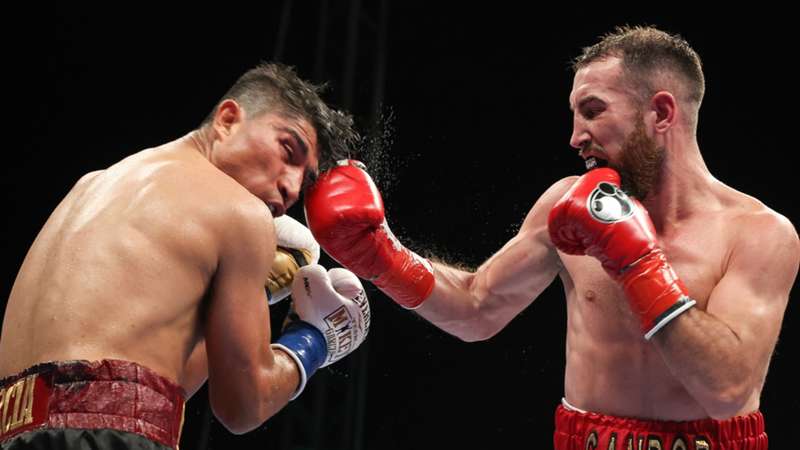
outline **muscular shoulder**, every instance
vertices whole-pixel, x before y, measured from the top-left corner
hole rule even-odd
[[[755,198],[729,188],[730,192],[726,199],[729,213],[727,219],[733,226],[737,237],[744,238],[751,236],[757,236],[759,240],[767,239],[778,240],[784,245],[797,245],[798,237],[795,227],[786,217],[770,208]]]
[[[273,218],[269,209],[263,202],[237,183],[230,179],[221,179],[212,181],[206,178],[204,186],[199,192],[195,192],[193,202],[199,202],[197,208],[198,212],[216,240],[221,254],[226,250],[239,251],[244,247],[254,250],[262,251],[275,244]]]
[[[93,171],[85,174],[77,181],[76,186],[81,186],[89,183],[93,180],[98,176],[104,172],[101,170],[96,170],[98,171]]]
[[[793,224],[784,216],[768,207],[753,197],[737,192],[739,203],[731,211],[727,219],[731,226],[731,235],[733,240],[731,248],[731,264],[735,267],[747,268],[753,276],[769,276],[776,285],[792,286],[800,261],[800,240]]]
[[[550,207],[561,198],[575,183],[580,177],[576,175],[563,178],[559,180],[550,186],[541,197],[540,201],[547,203]]]
[[[267,206],[254,196],[241,197],[237,203],[229,205],[223,212],[223,216],[219,218],[224,227],[224,235],[229,240],[234,240],[245,243],[263,245],[275,242],[273,218]]]
[[[226,264],[229,269],[236,267],[241,268],[252,265],[251,269],[262,268],[265,274],[268,269],[261,267],[274,258],[275,244],[275,233],[272,215],[267,206],[256,197],[238,186],[220,187],[216,192],[207,192],[200,215],[207,231],[208,243],[211,248],[216,249],[217,266]]]
[[[797,232],[793,224],[784,216],[766,207],[738,216],[737,223],[739,241],[746,241],[766,249],[772,248],[776,250],[783,249],[796,256],[800,254],[800,243]]]
[[[220,256],[227,250],[249,246],[253,249],[268,247],[273,232],[271,215],[266,205],[239,184],[203,159],[175,152],[154,153],[141,155],[132,161],[130,170],[121,169],[120,184],[130,183],[131,201],[139,221],[145,220],[148,229],[157,229],[173,237],[173,241],[183,242],[187,237],[194,244],[204,248],[203,252],[207,257]]]
[[[203,159],[168,155],[164,157],[155,156],[141,163],[129,178],[141,180],[135,183],[140,190],[140,196],[146,196],[151,193],[152,198],[146,198],[147,201],[163,202],[167,206],[174,208],[173,211],[188,214],[187,218],[206,222],[210,225],[217,224],[226,226],[262,216],[264,210],[268,211],[265,205],[242,186]]]
[[[554,205],[573,185],[579,177],[577,176],[570,176],[561,179],[551,185],[538,199],[528,214],[523,225],[522,230],[534,228],[541,228],[542,225],[546,226],[547,216]]]

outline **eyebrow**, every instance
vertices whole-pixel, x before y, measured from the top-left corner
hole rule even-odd
[[[585,105],[590,102],[596,100],[605,103],[605,101],[595,95],[591,95],[586,97],[585,97],[578,102],[578,109],[580,109]],[[575,110],[573,108],[570,104],[570,110],[573,111]]]

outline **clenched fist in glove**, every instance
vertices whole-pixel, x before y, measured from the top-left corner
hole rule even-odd
[[[362,285],[355,275],[346,269],[336,268],[326,271],[324,267],[315,264],[301,267],[295,275],[292,287],[293,306],[298,318],[291,317],[282,334],[273,346],[286,351],[296,362],[300,371],[300,384],[292,398],[296,398],[303,390],[308,378],[318,369],[333,363],[355,350],[367,336],[370,324],[370,310],[368,301]]]
[[[338,166],[322,174],[305,195],[306,218],[310,230],[323,249],[333,258],[359,276],[370,281],[405,308],[416,308],[430,295],[434,285],[433,269],[428,261],[404,247],[392,233],[386,222],[382,197],[362,164],[352,160],[340,161]]]
[[[310,231],[299,222],[287,215],[283,215],[274,219],[274,224],[277,243],[277,247],[274,260],[265,286],[269,304],[272,305],[289,296],[294,278],[300,267],[307,265],[316,264],[319,260],[320,250],[319,245],[314,239]]]
[[[581,176],[554,206],[549,215],[548,228],[552,242],[562,251],[568,254],[586,254],[597,258],[610,276],[621,284],[629,301],[631,309],[640,319],[645,338],[649,340],[656,332],[677,316],[692,307],[696,303],[688,295],[685,287],[667,261],[663,251],[657,246],[654,227],[645,209],[637,200],[629,198],[620,188],[620,176],[611,168],[600,168],[592,170]]]

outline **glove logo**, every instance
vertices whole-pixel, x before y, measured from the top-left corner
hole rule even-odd
[[[353,318],[347,308],[342,305],[323,319],[328,327],[324,332],[327,341],[328,361],[333,362],[340,359],[352,351],[358,344],[357,330],[353,330]]]
[[[591,216],[599,222],[608,224],[623,221],[633,215],[633,209],[631,201],[627,195],[620,189],[616,186],[607,182],[600,182],[588,197],[587,206]]]

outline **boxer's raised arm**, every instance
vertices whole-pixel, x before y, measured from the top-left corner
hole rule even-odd
[[[217,231],[220,237],[217,242],[219,258],[211,289],[211,300],[207,312],[205,332],[209,379],[209,399],[215,415],[233,433],[244,433],[258,426],[283,407],[298,386],[299,372],[294,360],[282,351],[274,351],[270,344],[270,331],[269,312],[264,287],[275,253],[275,237],[270,215],[266,207],[254,198],[253,203],[230,210]]]

